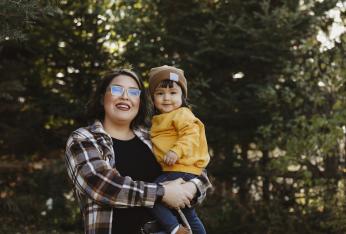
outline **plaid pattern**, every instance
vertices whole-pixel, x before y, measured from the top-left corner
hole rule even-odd
[[[94,124],[87,127],[78,129],[72,133],[67,142],[65,156],[66,163],[68,174],[73,184],[77,199],[83,215],[85,228],[85,233],[92,234],[112,234],[112,229],[113,207],[119,208],[134,207],[153,207],[156,197],[157,184],[153,183],[147,183],[138,181],[134,181],[129,177],[122,177],[117,170],[113,168],[115,161],[112,139],[104,130],[101,122],[97,121]],[[196,184],[200,194],[197,200],[200,202],[204,199],[207,190],[211,185],[205,172],[199,177],[191,181]],[[141,129],[134,132],[141,140],[151,148],[151,144],[149,140],[149,135],[147,131]]]

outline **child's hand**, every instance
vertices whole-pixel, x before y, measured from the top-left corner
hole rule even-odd
[[[167,165],[171,166],[175,164],[178,158],[178,157],[176,153],[172,151],[168,151],[164,157],[164,163]]]

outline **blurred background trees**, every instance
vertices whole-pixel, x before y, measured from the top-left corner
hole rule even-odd
[[[277,1],[206,0],[162,1],[158,0],[124,1],[101,1],[90,0],[79,2],[65,0],[58,3],[46,1],[1,1],[0,60],[0,131],[0,214],[2,222],[0,231],[6,233],[81,233],[81,219],[65,171],[63,157],[64,144],[71,131],[87,123],[83,111],[95,85],[103,72],[116,67],[131,66],[146,79],[150,67],[166,64],[178,66],[185,71],[189,84],[189,98],[195,113],[205,123],[212,160],[208,169],[215,188],[198,211],[210,233],[346,233],[345,217],[345,93],[345,31],[346,1],[283,0]]]

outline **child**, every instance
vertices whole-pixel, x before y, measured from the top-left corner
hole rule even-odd
[[[149,74],[149,90],[155,106],[155,114],[152,120],[151,135],[154,153],[163,170],[163,175],[158,178],[155,182],[162,182],[182,178],[187,181],[201,174],[202,170],[206,167],[210,159],[207,144],[204,127],[203,123],[197,118],[193,114],[188,107],[186,99],[187,97],[187,84],[183,70],[170,66],[165,65],[160,67],[152,68]],[[156,204],[153,209],[154,214],[165,230],[169,233],[190,233],[186,227],[180,226],[178,220],[168,208],[161,204]],[[193,208],[184,208],[182,210],[194,234],[206,233],[203,225]]]

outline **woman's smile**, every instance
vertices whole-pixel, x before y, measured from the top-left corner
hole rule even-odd
[[[118,103],[114,106],[119,110],[124,111],[129,111],[131,107],[130,106],[129,104],[122,102]]]

